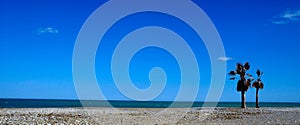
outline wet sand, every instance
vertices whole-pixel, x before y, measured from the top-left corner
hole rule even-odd
[[[186,124],[188,125],[193,124],[300,124],[300,108],[248,108],[244,109],[236,108],[224,108],[218,107],[220,108],[169,108],[165,110],[157,108],[84,108],[4,108],[0,109],[0,124],[95,124],[105,125],[110,124],[127,124],[131,125],[135,124],[140,125],[146,124],[153,125]]]

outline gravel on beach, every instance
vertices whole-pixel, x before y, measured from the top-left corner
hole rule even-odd
[[[145,124],[154,125],[184,124],[190,125],[191,124],[300,124],[300,108],[258,108],[260,109],[252,108],[243,109],[239,108],[223,108],[220,107],[216,108],[169,108],[165,109],[155,108],[0,108],[0,124],[63,124],[90,124],[97,125],[118,124],[141,125]]]

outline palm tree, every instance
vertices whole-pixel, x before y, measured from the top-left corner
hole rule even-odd
[[[239,81],[238,79],[237,87],[237,91],[241,92],[241,108],[246,108],[245,93],[248,89],[251,84],[251,83],[253,80],[253,78],[251,74],[247,74],[246,73],[250,68],[250,66],[248,62],[246,62],[243,66],[241,63],[237,63],[236,68],[236,70],[231,71],[230,70],[229,75],[233,76],[233,77],[229,79],[232,80],[236,79],[235,78],[235,76],[237,73],[240,77]],[[246,75],[248,76],[248,79],[246,79]]]
[[[256,73],[258,77],[258,79],[254,82],[252,83],[254,84],[251,86],[256,88],[256,108],[260,108],[259,107],[258,95],[259,89],[263,89],[264,85],[262,81],[261,82],[261,77],[263,73],[264,72],[261,72],[258,68],[256,72]]]

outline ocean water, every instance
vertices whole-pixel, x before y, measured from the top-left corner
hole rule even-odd
[[[176,108],[193,107],[215,107],[213,106],[220,107],[240,107],[241,103],[239,102],[209,102],[204,105],[204,102],[182,102],[160,101],[103,101],[87,100],[83,101],[75,100],[54,100],[34,99],[0,99],[0,108],[41,108],[62,107],[83,107],[83,103],[85,107],[110,107],[112,106],[118,108],[165,108],[169,107],[172,103],[172,107]],[[260,102],[260,107],[300,107],[300,103],[295,103],[273,102]],[[247,107],[255,107],[255,102],[247,102]]]

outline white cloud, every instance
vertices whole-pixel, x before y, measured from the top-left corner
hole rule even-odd
[[[300,20],[300,10],[291,10],[289,9],[285,11],[278,16],[274,17],[275,18],[271,21],[275,24],[286,24],[290,22],[299,22]]]
[[[277,24],[287,24],[289,22],[285,20],[273,20],[272,23]]]
[[[220,61],[224,61],[225,62],[233,59],[230,57],[218,57],[217,59]]]
[[[44,28],[40,28],[35,32],[39,35],[44,34],[58,34],[59,32],[59,30],[55,28],[51,27],[48,27]]]
[[[300,18],[300,10],[296,10],[292,11],[293,10],[289,10],[285,11],[283,15],[280,17],[292,20],[299,20]]]

